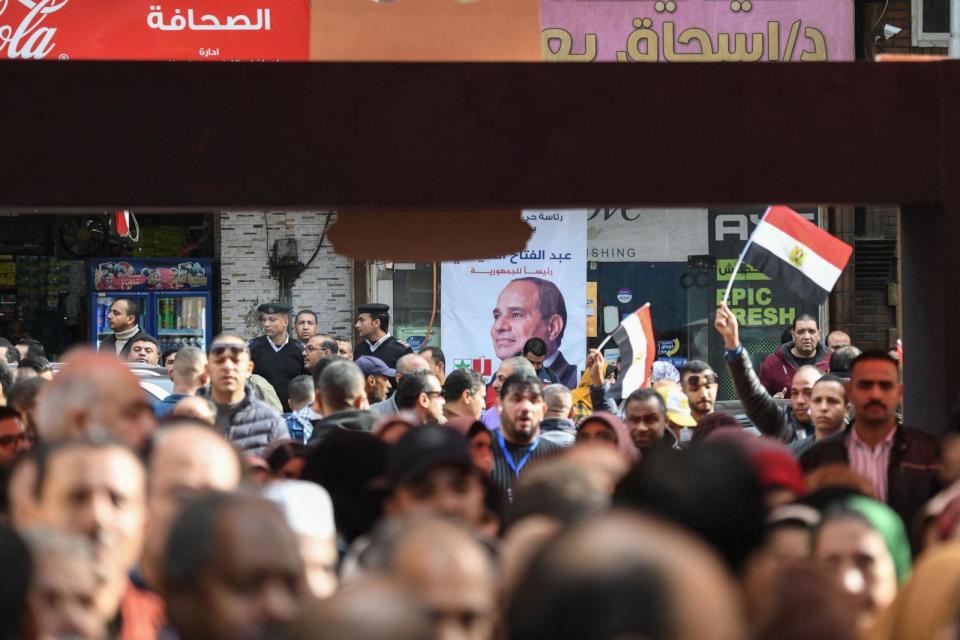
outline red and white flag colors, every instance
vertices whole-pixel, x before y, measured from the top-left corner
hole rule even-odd
[[[655,353],[655,344],[650,307],[649,302],[624,319],[611,336],[618,346],[621,363],[621,373],[613,389],[613,393],[618,393],[621,399],[625,398],[636,389],[649,384]]]
[[[788,207],[779,205],[769,207],[752,235],[742,258],[770,277],[782,280],[793,291],[806,299],[820,303],[825,301],[851,256],[852,247],[833,236]]]

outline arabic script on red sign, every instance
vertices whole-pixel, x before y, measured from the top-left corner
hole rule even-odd
[[[156,0],[0,0],[0,59],[37,60],[159,60],[292,61],[309,59],[310,0],[180,0],[169,2]]]

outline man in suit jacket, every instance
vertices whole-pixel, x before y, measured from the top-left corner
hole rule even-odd
[[[125,362],[128,358],[130,349],[134,342],[143,339],[147,339],[156,343],[155,338],[140,328],[139,323],[141,312],[136,300],[120,298],[113,302],[108,313],[108,324],[113,333],[102,340],[99,348],[101,352],[115,353]]]

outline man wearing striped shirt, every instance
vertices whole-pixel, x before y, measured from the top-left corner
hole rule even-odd
[[[831,463],[844,463],[870,483],[877,498],[886,503],[899,514],[908,528],[912,526],[916,512],[941,489],[938,477],[940,462],[937,441],[929,434],[898,424],[896,412],[903,395],[898,362],[884,351],[867,351],[852,361],[850,368],[849,397],[855,408],[855,421],[844,432],[820,440],[801,457],[800,461],[806,472]]]
[[[561,451],[562,447],[540,437],[540,425],[546,409],[540,382],[536,376],[525,373],[515,373],[505,379],[499,391],[500,428],[493,432],[493,447],[494,461],[493,478],[512,502],[512,485],[529,466],[538,460]]]

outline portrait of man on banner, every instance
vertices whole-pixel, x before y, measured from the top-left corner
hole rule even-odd
[[[520,355],[526,341],[534,337],[541,338],[547,345],[547,351],[543,366],[553,372],[562,384],[572,388],[577,384],[577,367],[568,362],[560,350],[567,323],[567,309],[565,299],[557,285],[545,279],[534,277],[521,277],[510,281],[499,293],[492,312],[493,320],[490,331],[495,354],[500,360]]]

